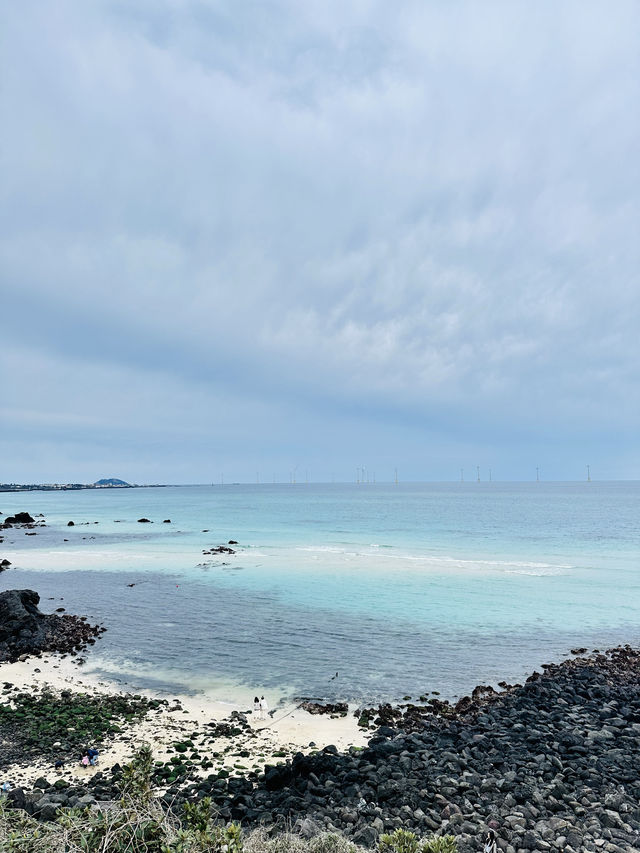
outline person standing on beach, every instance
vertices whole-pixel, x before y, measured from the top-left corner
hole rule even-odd
[[[254,713],[257,719],[259,718],[260,706],[260,701],[259,699],[256,695],[254,698]]]
[[[497,853],[497,846],[496,833],[491,828],[487,833],[485,839],[485,843],[483,849],[483,853]]]
[[[268,709],[268,705],[266,700],[264,696],[261,696],[259,702],[260,714],[260,718],[265,721]]]

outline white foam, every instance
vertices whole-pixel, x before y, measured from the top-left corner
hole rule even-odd
[[[345,549],[334,546],[297,546],[294,550],[306,552],[323,553],[337,553],[341,554],[346,553]]]
[[[339,565],[356,570],[394,571],[413,567],[434,573],[439,572],[448,574],[454,571],[467,573],[514,574],[537,576],[551,576],[565,573],[577,567],[571,564],[501,558],[489,559],[427,553],[403,552],[396,547],[384,546],[375,543],[364,546],[340,547],[333,545],[315,545],[295,546],[294,551],[308,553],[314,563],[321,561],[330,565],[339,560]],[[281,565],[286,565],[293,555],[287,547],[275,550],[271,556],[279,558]]]
[[[315,572],[322,571],[322,567],[332,570],[339,568],[355,572],[381,572],[422,571],[432,574],[447,575],[453,573],[549,576],[567,573],[577,567],[570,564],[504,558],[477,558],[425,552],[418,553],[376,543],[365,545],[327,543],[263,548],[249,551],[243,550],[243,567],[257,570],[264,559],[279,570],[304,570],[305,562]],[[16,551],[8,555],[15,567],[36,571],[64,571],[89,570],[174,572],[181,570],[189,571],[193,564],[194,548],[185,544],[169,549],[165,547],[149,547],[151,543],[122,543],[106,546],[89,541],[73,547],[33,549]]]

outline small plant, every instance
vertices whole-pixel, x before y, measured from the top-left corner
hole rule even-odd
[[[205,797],[198,802],[194,803],[187,802],[184,806],[184,821],[187,826],[197,832],[204,833],[207,829],[211,816],[211,797]]]
[[[292,831],[283,831],[271,836],[268,835],[264,828],[259,828],[248,833],[245,840],[244,849],[245,853],[367,853],[339,833],[321,832],[314,837],[307,839]]]
[[[448,835],[444,836],[438,837],[435,836],[425,841],[422,847],[422,853],[456,853],[457,849],[457,844],[455,836]]]
[[[391,834],[384,834],[380,836],[379,849],[385,853],[457,853],[457,843],[455,837],[450,835],[444,836],[433,836],[428,839],[419,839],[413,832],[402,829],[397,829]]]
[[[380,836],[379,849],[385,853],[417,853],[420,843],[416,834],[410,831],[398,828],[391,834],[384,834]]]
[[[56,849],[52,843],[52,835],[49,825],[39,825],[35,820],[19,809],[8,808],[6,798],[0,796],[0,849],[5,853],[47,853]]]
[[[153,754],[150,746],[146,744],[141,746],[130,763],[124,767],[120,784],[123,800],[130,800],[139,806],[148,804],[152,796],[152,777],[154,769]]]
[[[239,824],[231,823],[225,827],[217,826],[211,826],[205,832],[196,834],[196,837],[201,845],[200,849],[205,850],[209,853],[243,853],[243,845],[242,830]]]
[[[309,853],[355,853],[358,848],[351,842],[337,833],[323,832],[306,843]]]

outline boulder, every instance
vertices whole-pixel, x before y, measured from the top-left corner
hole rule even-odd
[[[7,802],[12,808],[21,809],[26,809],[26,799],[24,790],[20,786],[9,791],[7,795]]]
[[[58,815],[58,805],[54,803],[45,795],[45,796],[35,804],[35,813],[40,820],[44,821],[55,821]]]
[[[35,522],[34,518],[27,512],[20,512],[12,516],[8,516],[5,520],[5,524],[30,524]]]
[[[351,840],[356,844],[367,848],[371,848],[375,847],[378,841],[378,834],[373,826],[365,826],[354,834]]]
[[[26,630],[34,631],[37,627],[37,623],[39,596],[34,590],[10,590],[0,594],[0,643],[12,635]]]
[[[295,823],[293,827],[293,832],[300,835],[304,839],[308,840],[315,837],[321,833],[322,827],[315,821],[310,818],[306,817],[304,818],[299,818]]]

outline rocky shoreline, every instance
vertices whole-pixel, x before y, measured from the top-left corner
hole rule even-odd
[[[0,661],[10,661],[25,660],[30,656],[52,651],[74,655],[93,644],[98,636],[106,629],[100,626],[88,624],[86,618],[68,614],[42,614],[38,608],[40,597],[36,591],[26,590],[11,590],[0,593]]]
[[[265,770],[205,773],[202,760],[220,733],[209,723],[207,739],[203,728],[177,749],[175,758],[158,768],[155,781],[166,807],[179,810],[184,802],[210,796],[221,820],[237,820],[247,827],[263,825],[279,830],[291,825],[307,836],[323,830],[339,831],[360,845],[374,847],[381,833],[404,827],[420,834],[455,834],[460,853],[476,851],[485,828],[494,828],[504,853],[546,850],[627,852],[640,850],[640,780],[638,770],[640,751],[640,652],[627,646],[546,666],[542,674],[534,673],[524,685],[508,686],[500,694],[482,688],[453,707],[441,702],[370,709],[365,718],[375,727],[367,748],[352,748],[340,754],[332,745],[314,754],[297,754],[265,766]],[[12,803],[42,818],[51,818],[61,806],[116,800],[121,767],[102,768],[87,784],[69,783],[62,777],[52,784],[42,777],[32,791],[15,790],[9,796]],[[236,712],[224,726],[226,736],[247,737],[247,716]]]
[[[374,846],[380,833],[400,827],[456,835],[461,853],[477,849],[479,836],[487,827],[495,829],[502,849],[510,853],[534,850],[588,850],[627,851],[640,849],[640,780],[637,768],[640,751],[640,652],[627,648],[548,666],[543,674],[534,673],[525,684],[472,702],[452,715],[424,712],[421,727],[412,713],[410,732],[383,726],[370,741],[367,749],[340,755],[329,747],[317,756],[297,756],[283,766],[270,768],[258,779],[211,785],[210,792],[223,815],[249,824],[312,820],[321,828],[338,829],[365,846]],[[203,785],[193,785],[184,793],[197,797]]]

